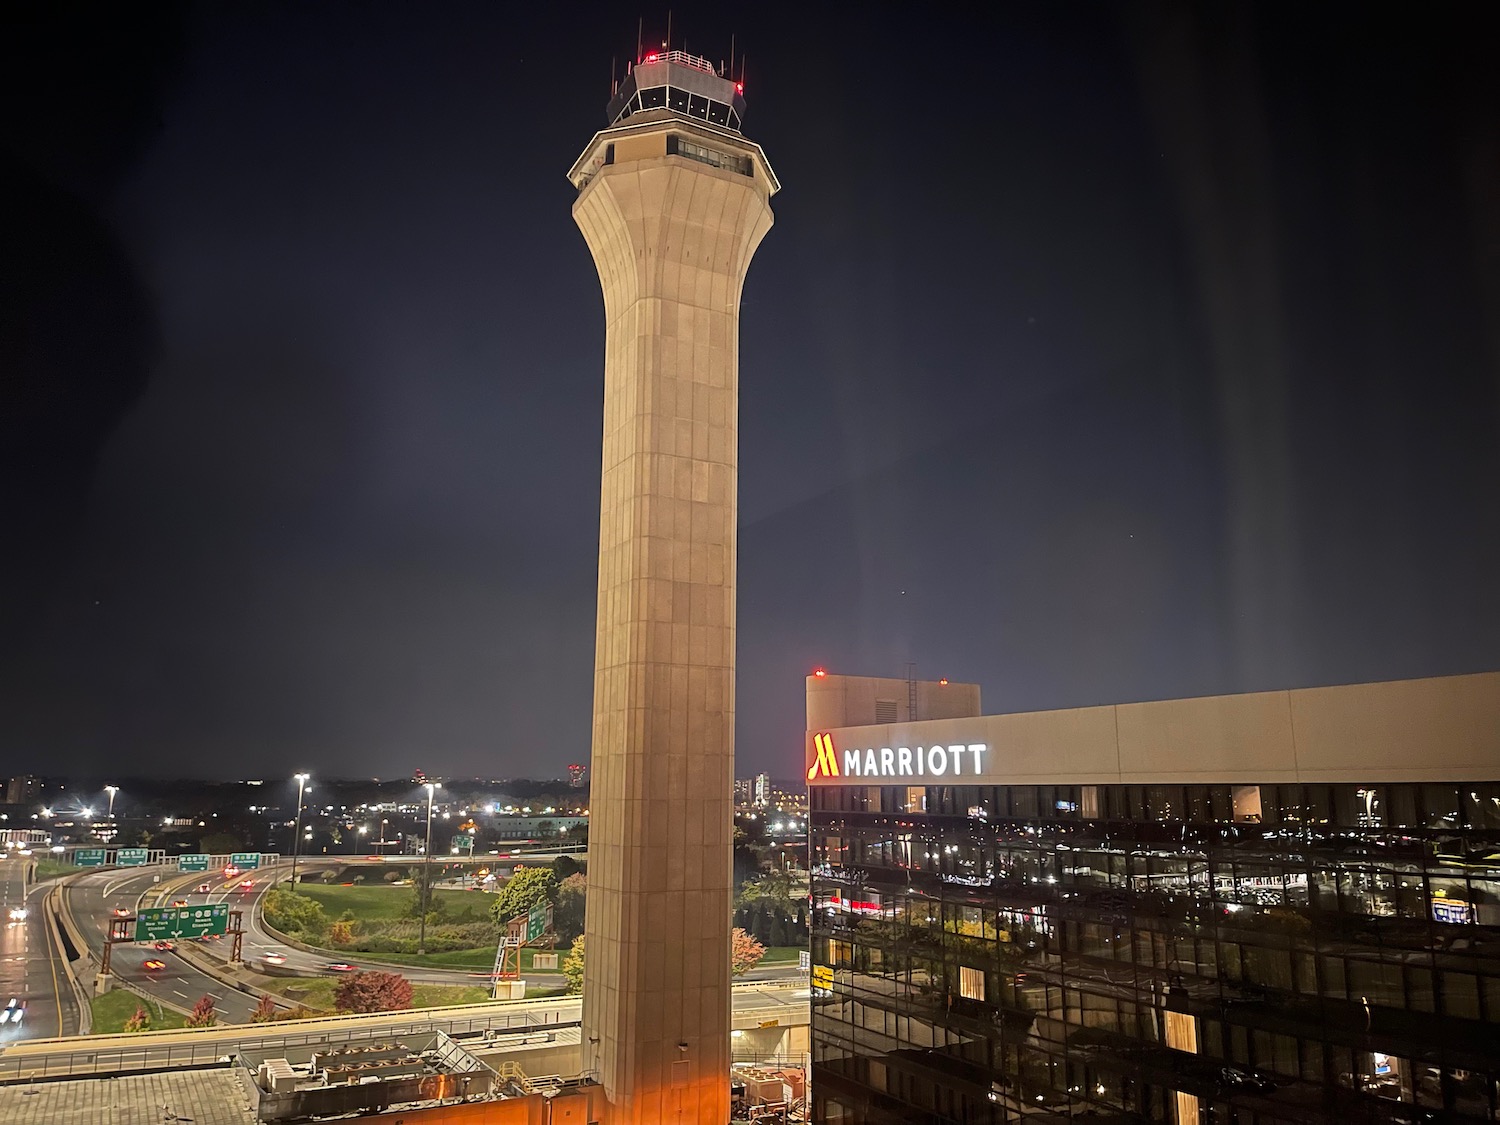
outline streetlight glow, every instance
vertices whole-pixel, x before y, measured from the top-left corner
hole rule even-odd
[[[113,820],[113,807],[116,795],[119,791],[119,787],[114,785],[107,785],[103,787],[108,796],[109,803],[108,806],[108,814],[109,819]]]
[[[294,826],[292,866],[290,882],[291,888],[295,893],[297,861],[298,863],[300,836],[300,821],[302,813],[304,794],[309,787],[307,783],[310,778],[310,773],[302,772],[293,776],[298,783],[298,799]]]

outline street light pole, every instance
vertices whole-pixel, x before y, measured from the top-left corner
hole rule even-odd
[[[439,783],[427,782],[428,800],[426,835],[424,846],[423,881],[418,955],[425,954],[425,930],[430,890],[431,829],[432,823],[434,793]]]
[[[293,848],[291,878],[291,889],[295,891],[297,865],[300,842],[300,821],[302,812],[305,787],[311,775],[305,772],[294,775],[298,783],[298,798],[293,837]]]
[[[119,791],[119,787],[112,785],[105,785],[104,789],[108,795],[109,802],[108,805],[108,817],[112,822],[113,818],[113,806],[117,792]]]

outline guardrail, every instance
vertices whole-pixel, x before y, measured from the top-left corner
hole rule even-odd
[[[75,1039],[35,1040],[14,1044],[0,1056],[0,1083],[153,1070],[219,1065],[250,1046],[260,1053],[288,1048],[442,1030],[455,1038],[497,1031],[552,1029],[579,1026],[580,1019],[544,1019],[538,1010],[513,1011],[513,1005],[491,1005],[482,1013],[460,1008],[434,1009],[431,1015],[416,1017],[409,1013],[338,1016],[296,1022],[294,1031],[271,1024],[261,1031],[241,1025],[226,1029],[176,1030],[90,1037],[86,1046]]]

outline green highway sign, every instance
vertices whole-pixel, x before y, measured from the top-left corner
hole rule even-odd
[[[241,852],[232,854],[230,858],[230,864],[243,870],[259,868],[261,856],[258,852],[249,853]]]
[[[548,907],[544,900],[536,904],[528,911],[526,934],[526,942],[531,942],[540,938],[546,932]]]
[[[466,833],[455,835],[452,839],[451,847],[455,849],[472,851],[474,846],[474,837]]]
[[[192,939],[208,934],[225,934],[230,909],[227,902],[178,908],[150,908],[140,910],[135,920],[134,941],[141,942],[168,939]]]
[[[118,866],[135,866],[147,864],[149,855],[147,848],[119,848],[116,853]]]
[[[209,870],[210,856],[206,854],[185,854],[178,857],[178,866],[180,872],[205,872]]]
[[[80,866],[100,866],[105,863],[106,855],[105,849],[99,848],[89,848],[85,849],[78,849],[73,856],[73,864]]]

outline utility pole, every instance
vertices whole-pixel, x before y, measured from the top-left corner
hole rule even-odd
[[[295,892],[296,876],[301,832],[300,825],[306,784],[310,777],[309,773],[303,773],[295,774],[295,779],[298,783],[298,799],[295,819],[292,856],[291,887]]]
[[[428,782],[424,784],[428,792],[428,802],[423,870],[421,912],[418,955],[425,954],[425,931],[430,895],[430,878],[431,834],[434,792],[440,783]]]

